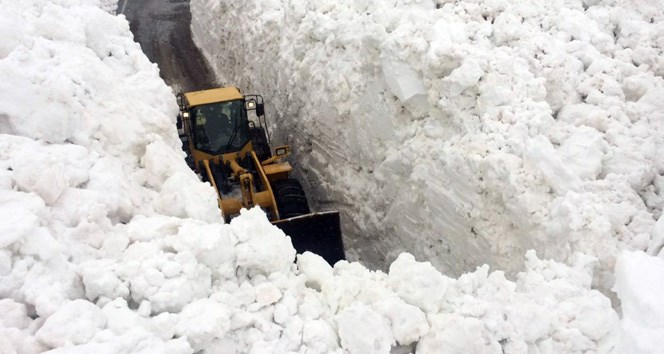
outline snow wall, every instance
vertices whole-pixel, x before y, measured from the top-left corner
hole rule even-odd
[[[116,7],[114,2],[89,0],[0,0],[0,243],[0,353],[10,353],[180,353],[428,353],[522,353],[526,351],[548,353],[624,350],[631,353],[648,352],[661,347],[664,310],[660,300],[664,261],[641,252],[624,254],[618,263],[617,286],[625,317],[620,323],[606,296],[590,288],[593,258],[578,254],[569,265],[539,259],[532,251],[526,255],[524,270],[511,281],[485,266],[456,279],[441,274],[433,267],[402,253],[387,272],[370,271],[358,263],[339,262],[332,268],[314,254],[297,256],[287,237],[270,224],[259,209],[246,211],[230,224],[221,224],[212,188],[198,180],[184,163],[175,127],[176,102],[171,91],[158,76],[158,68],[149,62],[134,42],[125,18],[107,13]]]
[[[254,1],[192,0],[192,29],[198,46],[204,51],[223,82],[265,95],[278,140],[293,145],[299,171],[319,209],[341,209],[350,256],[374,268],[383,269],[403,250],[433,263],[438,269],[457,275],[486,263],[512,273],[521,269],[524,252],[532,248],[545,257],[567,262],[576,251],[600,257],[594,283],[607,294],[613,283],[614,259],[621,249],[660,251],[663,236],[654,235],[653,226],[662,214],[664,187],[664,3],[652,1],[431,1],[427,0],[365,1]]]

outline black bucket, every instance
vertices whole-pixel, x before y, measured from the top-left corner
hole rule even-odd
[[[326,260],[329,264],[333,265],[340,260],[345,260],[345,255],[340,225],[340,217],[338,211],[314,213],[282,220],[272,223],[285,232],[285,234],[291,237],[292,243],[298,254],[308,251],[317,254]]]

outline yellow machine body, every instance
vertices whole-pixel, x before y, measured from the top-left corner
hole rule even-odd
[[[285,159],[290,155],[290,146],[278,146],[273,153],[270,149],[262,95],[243,95],[237,87],[225,87],[178,94],[178,103],[180,110],[178,117],[178,129],[182,129],[183,148],[188,152],[187,161],[203,180],[209,182],[217,192],[219,209],[226,222],[240,213],[241,208],[261,207],[272,223],[290,236],[294,247],[300,253],[310,251],[319,254],[331,264],[345,258],[340,226],[340,217],[337,211],[311,213],[302,187],[297,180],[290,178],[291,166]]]
[[[214,154],[197,149],[192,138],[193,128],[190,120],[183,120],[185,133],[189,136],[189,149],[198,173],[204,176],[210,182],[217,192],[219,208],[224,216],[231,216],[239,213],[241,208],[250,208],[257,205],[269,211],[272,221],[280,220],[279,212],[271,186],[274,181],[288,177],[292,167],[285,159],[289,154],[288,153],[277,155],[263,161],[259,161],[251,140],[247,141],[240,150],[218,154]],[[189,109],[202,105],[246,99],[235,86],[220,88],[184,93],[185,106]],[[213,165],[225,165],[229,166],[234,177],[238,180],[242,198],[224,197],[217,185],[212,172]],[[238,159],[251,157],[258,173],[250,174],[246,169],[239,165]],[[256,175],[260,178],[262,189],[256,190],[253,180]],[[289,147],[280,147],[275,150],[290,151]]]

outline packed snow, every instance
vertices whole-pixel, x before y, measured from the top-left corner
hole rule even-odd
[[[386,272],[370,270],[360,263],[343,261],[331,266],[315,254],[296,255],[288,237],[271,225],[260,209],[246,210],[229,224],[222,224],[212,187],[200,181],[184,162],[175,125],[176,104],[172,93],[133,40],[125,17],[112,15],[116,2],[105,0],[0,0],[0,201],[0,353],[155,353],[407,353],[637,352],[654,352],[662,347],[664,304],[659,300],[664,282],[664,261],[656,256],[664,240],[662,221],[650,222],[657,210],[658,189],[651,189],[652,206],[643,210],[651,219],[638,221],[656,230],[643,240],[651,253],[625,251],[618,256],[615,289],[622,302],[622,320],[606,296],[592,286],[596,256],[573,252],[563,263],[539,258],[534,251],[513,254],[522,267],[512,280],[485,265],[457,277],[443,274],[435,266],[440,260],[400,253]],[[416,82],[405,59],[384,58],[395,75],[388,75],[398,100],[417,102],[429,81]],[[567,161],[541,137],[532,141],[532,159],[554,175],[571,174]],[[427,128],[404,143],[403,153],[434,142],[418,134],[448,134],[423,113],[420,120]],[[389,154],[392,167],[404,173],[411,168],[421,174],[437,172],[394,156],[396,149]],[[580,128],[569,152],[580,146],[600,146],[597,134]],[[585,201],[581,192],[567,207],[568,218]],[[402,230],[412,236],[418,221],[413,214]],[[264,11],[266,27],[278,25],[274,12]],[[314,26],[320,37],[334,33],[329,26]],[[629,187],[618,203],[622,203],[629,218]],[[654,137],[655,125],[640,133],[644,141]],[[572,188],[579,180],[560,181],[556,188]],[[404,204],[419,197],[416,183]],[[489,261],[493,251],[500,258],[500,249],[481,249]],[[600,167],[582,163],[578,168],[589,173]],[[576,237],[584,242],[583,224],[579,221]],[[631,145],[635,141],[616,133],[615,139]],[[443,191],[453,196],[471,187]],[[359,179],[354,191],[363,190],[367,182]],[[396,182],[381,177],[387,189]],[[597,202],[584,217],[591,220]],[[321,121],[331,127],[344,121]],[[503,175],[514,178],[505,164]],[[312,147],[310,157],[322,152]],[[433,158],[428,154],[419,154],[420,159]],[[494,236],[514,237],[515,232]],[[622,154],[619,161],[632,161]],[[367,209],[375,202],[367,198]]]
[[[321,207],[342,210],[350,258],[382,270],[404,250],[455,276],[486,263],[513,274],[523,268],[523,253],[532,248],[545,257],[568,263],[577,251],[598,257],[594,284],[608,294],[612,286],[615,259],[621,250],[661,250],[663,238],[652,230],[664,207],[664,13],[663,1],[537,0],[446,1],[416,0],[375,1],[254,1],[192,0],[193,37],[224,81],[265,95],[273,108],[270,113],[279,137],[294,147],[298,169]]]

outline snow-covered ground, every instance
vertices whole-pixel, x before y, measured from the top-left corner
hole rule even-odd
[[[288,239],[257,209],[246,211],[227,226],[220,221],[212,188],[198,180],[185,164],[175,128],[175,98],[133,40],[125,17],[110,15],[116,3],[105,0],[0,0],[0,243],[0,353],[81,353],[156,352],[179,353],[404,353],[531,352],[550,353],[595,351],[654,352],[663,349],[664,305],[660,299],[664,282],[664,260],[641,252],[622,252],[616,266],[616,289],[622,305],[622,320],[603,294],[591,288],[593,257],[576,253],[566,259],[567,264],[539,259],[533,252],[513,254],[523,270],[510,281],[501,273],[484,266],[456,278],[444,275],[427,262],[419,263],[410,254],[400,254],[387,273],[369,270],[358,263],[339,262],[333,268],[312,253],[297,256]],[[535,149],[544,163],[554,158],[543,150]],[[644,140],[654,139],[656,125],[643,134]],[[316,25],[322,35],[335,33],[329,28]],[[406,147],[417,144],[419,127]],[[427,132],[436,131],[422,115]],[[652,220],[656,207],[643,210]],[[653,234],[662,237],[661,220]],[[392,157],[394,172],[402,161]],[[407,113],[423,105],[404,107]],[[653,226],[653,220],[638,222]],[[266,89],[275,82],[265,81]]]
[[[542,256],[566,262],[579,251],[599,258],[593,283],[608,294],[613,284],[613,267],[620,250],[646,250],[657,255],[664,238],[652,230],[664,207],[664,1],[525,0],[459,1],[404,0],[388,1],[254,1],[192,0],[194,38],[224,81],[264,95],[273,108],[270,113],[282,140],[292,144],[303,176],[323,207],[343,210],[350,256],[373,267],[384,268],[403,250],[430,261],[438,268],[455,276],[486,263],[512,274],[522,269],[524,252],[533,248]]]

